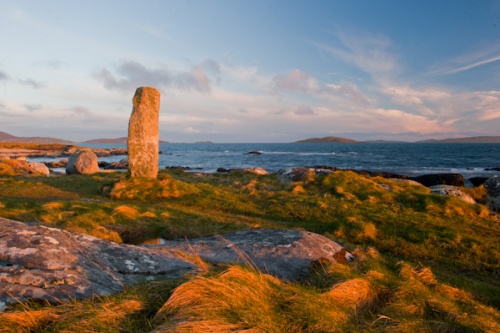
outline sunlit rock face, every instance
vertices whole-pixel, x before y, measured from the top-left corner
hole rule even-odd
[[[69,156],[68,162],[66,166],[66,172],[68,175],[77,174],[90,174],[95,173],[100,171],[98,164],[98,159],[95,153],[89,150],[79,151]]]
[[[160,93],[157,89],[149,87],[141,87],[136,90],[133,100],[133,108],[129,123],[128,137],[129,170],[132,177],[137,177],[156,178],[158,173],[159,135],[159,125]]]

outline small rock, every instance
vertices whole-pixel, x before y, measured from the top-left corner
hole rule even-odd
[[[48,167],[43,163],[39,162],[29,162],[28,165],[31,169],[35,170],[39,174],[47,176],[50,175],[50,171]]]
[[[96,154],[89,150],[84,151],[80,151],[76,153],[69,156],[68,163],[66,167],[66,172],[68,175],[77,174],[90,174],[100,172],[100,169],[98,165],[98,160]]]
[[[430,187],[436,185],[447,185],[463,187],[465,183],[463,176],[461,174],[453,173],[445,173],[441,174],[428,174],[409,178],[418,182],[427,187]]]
[[[277,172],[278,177],[284,182],[288,183],[293,182],[301,181],[306,179],[311,174],[315,175],[315,169],[311,168],[299,167],[294,167],[292,168],[282,169]]]
[[[242,170],[253,173],[260,175],[267,175],[268,173],[265,169],[261,168],[247,168]]]
[[[436,185],[430,187],[431,193],[437,194],[445,196],[454,196],[464,201],[469,203],[474,204],[476,203],[474,199],[468,195],[461,191],[459,187],[447,185]]]
[[[468,179],[472,184],[473,186],[477,187],[485,183],[485,181],[489,179],[488,177],[473,177]]]

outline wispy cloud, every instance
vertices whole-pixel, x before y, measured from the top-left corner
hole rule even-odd
[[[498,61],[500,61],[500,55],[490,58],[486,59],[475,62],[458,68],[452,69],[447,71],[446,74],[452,74],[461,72],[465,71],[484,65]]]
[[[319,92],[321,89],[316,79],[304,72],[297,69],[295,69],[286,74],[279,73],[274,76],[271,88],[271,92],[278,93],[283,91],[302,92]]]
[[[311,107],[307,105],[305,105],[298,107],[294,112],[294,114],[301,116],[311,116],[316,114],[312,107]]]
[[[170,88],[189,91],[193,90],[201,92],[208,92],[211,88],[211,82],[210,75],[217,76],[220,72],[220,68],[217,62],[210,60],[206,60],[200,64],[192,67],[190,71],[182,72],[176,72],[163,68],[150,69],[138,62],[132,61],[125,61],[116,66],[115,73],[108,69],[104,68],[99,72],[93,75],[97,80],[102,82],[105,88],[119,90],[128,93],[138,87],[143,86],[153,86],[162,89]]]
[[[19,79],[19,83],[26,86],[29,86],[35,89],[40,89],[45,87],[45,83],[38,81],[35,80],[31,78],[27,78],[29,79]]]
[[[64,68],[67,64],[65,62],[57,60],[48,60],[44,61],[38,61],[33,64],[34,66],[39,67],[45,67],[54,70],[59,70]]]
[[[337,43],[333,44],[315,43],[317,47],[326,51],[337,58],[353,65],[367,73],[373,76],[393,74],[399,70],[398,58],[392,50],[393,46],[392,42],[388,37],[380,35],[360,34],[356,34],[340,32],[332,33],[332,35],[337,38]]]
[[[32,112],[43,109],[43,106],[40,104],[24,104],[24,107],[30,112]]]
[[[10,78],[8,74],[2,71],[0,71],[0,81],[8,81]]]
[[[492,46],[484,47],[462,55],[453,58],[444,63],[432,65],[434,69],[429,72],[430,75],[450,75],[459,73],[500,61],[500,46],[496,45]]]
[[[369,104],[370,102],[369,98],[360,93],[356,85],[347,81],[346,83],[336,84],[327,84],[326,87],[332,91],[339,94],[343,95],[351,100],[361,104]]]

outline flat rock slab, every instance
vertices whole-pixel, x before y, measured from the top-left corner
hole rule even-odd
[[[337,243],[325,237],[311,232],[291,230],[259,229],[243,231],[217,236],[187,240],[166,241],[164,245],[157,245],[153,247],[188,253],[197,254],[204,260],[214,263],[241,263],[254,265],[260,270],[283,279],[292,281],[303,280],[309,276],[311,263],[318,260],[323,259],[334,261],[350,261],[355,257]]]
[[[87,298],[93,295],[109,295],[122,291],[125,286],[148,280],[159,278],[168,278],[177,279],[189,272],[197,271],[199,267],[172,253],[106,241],[90,236],[39,226],[29,226],[23,223],[0,218],[0,312],[10,304],[27,300],[47,300],[51,302],[72,298],[79,299]]]

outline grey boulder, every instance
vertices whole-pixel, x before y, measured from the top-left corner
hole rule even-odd
[[[100,171],[98,164],[98,160],[97,155],[93,152],[89,150],[79,151],[69,156],[67,165],[66,166],[66,172],[68,175],[77,174],[90,174],[95,173]]]
[[[258,229],[254,229],[222,235],[188,240],[167,241],[162,245],[157,246],[170,250],[199,255],[204,260],[214,263],[239,263],[253,266],[264,272],[286,280],[297,281],[306,279],[311,272],[310,267],[313,262],[320,260],[340,261],[342,262],[354,260],[354,256],[337,243],[325,237],[311,232],[292,230]]]
[[[23,223],[0,218],[0,312],[9,305],[24,300],[46,300],[53,303],[60,300],[89,298],[93,295],[108,295],[123,291],[125,286],[159,278],[179,278],[186,273],[196,271],[197,266],[172,253],[106,241],[94,237],[41,226],[28,226]]]

